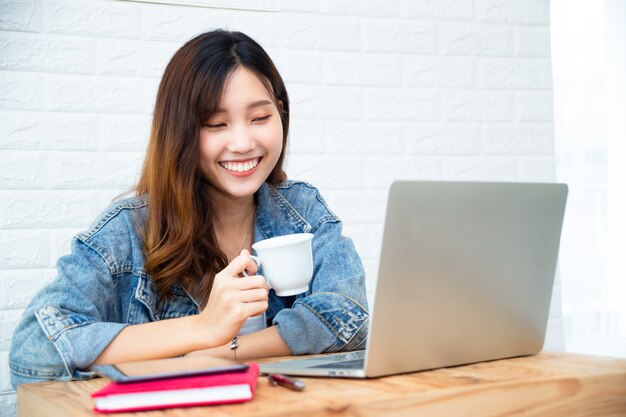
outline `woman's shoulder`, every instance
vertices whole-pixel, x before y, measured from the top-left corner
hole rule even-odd
[[[275,185],[264,184],[260,191],[260,206],[273,209],[274,214],[277,209],[284,213],[281,217],[290,218],[294,221],[303,225],[305,229],[315,229],[315,227],[329,221],[335,222],[339,220],[337,216],[333,213],[317,188],[313,185],[305,181],[287,180]]]
[[[113,201],[106,209],[104,209],[101,213],[94,221],[87,230],[77,235],[80,240],[86,241],[95,240],[100,237],[111,238],[126,236],[130,233],[135,234],[138,223],[144,217],[148,204],[147,197],[143,196],[133,196]]]

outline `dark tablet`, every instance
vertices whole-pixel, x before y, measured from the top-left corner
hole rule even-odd
[[[205,356],[197,356],[193,357],[186,357],[130,362],[111,365],[98,365],[91,368],[98,374],[119,383],[126,383],[164,379],[168,379],[192,376],[236,372],[243,372],[248,369],[248,365],[225,359]]]

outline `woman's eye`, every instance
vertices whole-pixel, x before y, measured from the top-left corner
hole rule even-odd
[[[217,128],[224,127],[225,125],[224,123],[220,123],[212,124],[208,123],[203,126],[205,126],[211,128]]]
[[[256,122],[268,120],[271,116],[272,115],[265,115],[267,116],[258,117],[254,119],[253,118],[253,122]]]

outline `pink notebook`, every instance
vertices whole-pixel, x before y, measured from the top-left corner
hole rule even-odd
[[[259,374],[259,365],[250,361],[248,371],[240,372],[197,376],[121,384],[112,382],[90,395],[95,401],[94,411],[102,413],[125,412],[181,407],[236,403],[250,401],[253,397]]]

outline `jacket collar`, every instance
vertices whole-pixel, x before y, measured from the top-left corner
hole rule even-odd
[[[255,233],[255,242],[272,237],[295,233],[305,233],[311,231],[311,226],[297,210],[291,204],[280,191],[283,188],[288,188],[289,183],[285,183],[275,186],[264,183],[256,193],[257,203],[257,209],[255,225],[260,234]]]

